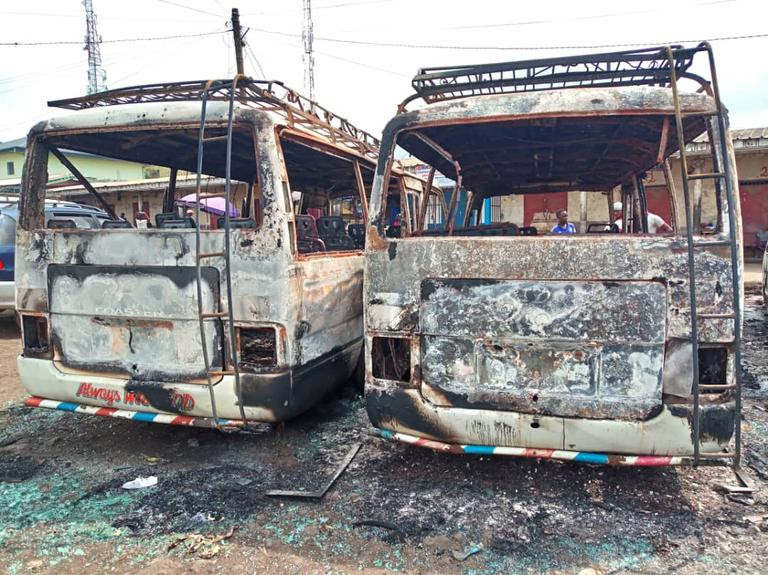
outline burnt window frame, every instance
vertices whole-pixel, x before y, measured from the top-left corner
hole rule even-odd
[[[28,145],[22,175],[19,223],[24,231],[44,230],[46,222],[44,212],[48,180],[48,166],[51,156],[61,159],[63,149],[78,148],[60,142],[54,143],[57,138],[75,137],[84,135],[91,136],[150,131],[161,133],[199,132],[199,122],[181,122],[168,125],[130,125],[39,131],[28,136]],[[240,120],[233,123],[233,132],[241,135],[248,141],[253,153],[249,156],[243,156],[244,164],[258,165],[259,157],[257,132],[258,128],[252,121]],[[61,162],[88,192],[94,196],[99,206],[112,215],[115,219],[119,219],[114,210],[114,205],[108,204],[98,192],[94,192],[90,177],[74,172],[66,163]],[[260,169],[255,169],[252,181],[238,179],[234,176],[230,179],[235,189],[239,183],[248,187],[252,185],[261,192],[260,199],[264,200]],[[101,154],[87,152],[107,159],[122,160],[140,165],[150,164],[141,158],[127,158],[108,152]],[[260,213],[253,216],[257,225],[255,231],[260,229],[265,218],[268,202],[262,200],[259,204]],[[225,121],[207,124],[207,130],[227,130]],[[172,171],[180,169],[194,175],[197,170],[189,170],[164,163],[151,164],[167,168]],[[174,176],[169,176],[169,183],[177,190]],[[251,201],[249,208],[252,215],[257,202]],[[225,177],[205,172],[201,175],[208,177]],[[100,226],[92,230],[77,230],[101,232]]]
[[[362,224],[367,227],[369,221],[368,212],[368,204],[373,188],[376,171],[376,164],[366,157],[317,139],[305,133],[286,126],[279,126],[274,130],[275,146],[278,154],[281,171],[281,185],[288,222],[291,251],[296,260],[315,259],[325,257],[353,256],[361,253],[361,249],[352,249],[305,252],[300,252],[298,244],[299,239],[296,227],[296,216],[295,207],[292,197],[292,191],[303,191],[299,189],[293,190],[291,185],[289,172],[283,147],[284,139],[290,141],[295,145],[304,146],[318,153],[327,155],[339,160],[349,163],[357,190],[356,198],[359,203],[362,215]],[[368,172],[369,177],[367,186],[363,172]]]
[[[685,235],[685,218],[684,209],[681,205],[676,188],[669,162],[672,157],[679,156],[679,150],[668,151],[662,147],[666,144],[666,137],[662,136],[659,149],[659,158],[663,160],[654,167],[662,167],[670,207],[671,221],[667,222],[674,231],[658,234],[662,237],[681,237]],[[627,183],[638,188],[633,198],[633,202],[642,206],[641,211],[634,207],[633,225],[636,230],[629,230],[625,226],[620,235],[637,235],[649,234],[647,216],[649,212],[644,187],[646,174],[651,170],[639,170],[627,175]],[[422,124],[411,124],[399,128],[392,133],[385,162],[382,181],[391,180],[394,176],[396,160],[395,153],[399,146],[398,141],[404,133],[416,134],[421,140],[426,137],[422,134],[418,134],[419,130],[434,126],[429,121]],[[446,220],[446,224],[453,224],[448,232],[437,237],[454,237],[453,231],[458,224],[454,210],[454,199],[459,196],[454,192],[461,191],[461,167],[446,150],[443,157],[453,163],[456,170],[456,184],[450,196],[450,221]],[[727,216],[727,207],[724,197],[724,185],[717,179],[714,190],[716,205],[717,223],[715,229],[710,233],[723,234],[723,221]],[[382,185],[381,203],[377,219],[380,237],[386,237],[386,222],[388,193],[389,187],[385,190]],[[527,119],[516,116],[488,118],[483,116],[478,116],[470,121],[463,121],[458,124],[463,126],[502,122],[513,122]],[[466,227],[471,215],[470,205],[474,196],[478,199],[516,195],[513,193],[483,196],[474,193],[470,190],[465,190],[468,197],[462,225]],[[701,197],[692,193],[693,220],[696,226],[694,235],[704,236],[702,228],[698,224],[700,217]],[[614,223],[613,208],[613,191],[621,186],[612,188],[585,190],[589,193],[603,192],[608,198],[608,211],[610,224]],[[604,116],[649,117],[659,117],[663,120],[675,118],[673,112],[666,113],[628,114],[608,114]],[[421,236],[420,232],[409,229],[400,237]],[[425,218],[421,214],[418,221],[420,231],[424,231]],[[430,168],[430,176],[432,178],[435,167],[413,155]],[[422,206],[426,212],[430,194],[426,194],[426,202],[422,197]],[[553,118],[574,117],[566,114],[548,116],[542,119]],[[624,202],[624,210],[632,212],[633,207]],[[584,191],[575,188],[564,190],[566,193]],[[718,158],[720,165],[730,158]],[[710,118],[706,125],[711,135]],[[538,192],[517,193],[522,196]],[[695,185],[699,184],[701,180],[695,180]]]

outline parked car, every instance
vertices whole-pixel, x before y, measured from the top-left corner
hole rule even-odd
[[[19,212],[18,199],[2,195],[0,199],[0,312],[15,309],[15,287],[14,282],[16,225]],[[45,207],[46,227],[89,229],[96,229],[101,228],[103,221],[109,219],[109,215],[102,209],[66,201],[48,200]]]

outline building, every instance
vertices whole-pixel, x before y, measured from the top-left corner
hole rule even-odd
[[[156,215],[164,212],[163,205],[164,197],[169,185],[169,177],[127,181],[105,182],[90,182],[117,216],[124,217],[131,222],[135,222],[135,214],[140,211],[146,213],[152,222]],[[49,197],[68,200],[83,204],[100,207],[99,201],[79,183],[57,187],[49,192]],[[180,198],[196,192],[196,174],[183,173],[176,178],[176,197]],[[224,193],[225,179],[204,176],[201,181],[201,196]],[[231,193],[232,205],[239,209],[243,205],[247,192],[247,184],[232,181]],[[216,214],[208,213],[204,211],[201,215],[200,225],[205,228],[216,228]]]
[[[763,249],[768,238],[768,128],[754,128],[731,131],[736,160],[742,209],[745,255],[748,259],[761,258]],[[556,222],[555,212],[562,208],[568,209],[571,220],[584,229],[589,222],[607,222],[609,218],[609,193],[571,191],[507,196],[485,200],[480,218],[483,223],[512,222],[520,226],[534,225],[547,230]],[[645,181],[649,210],[670,222],[672,211],[662,169],[649,171]],[[700,195],[702,204],[695,217],[703,226],[716,222],[717,215],[714,180],[691,181],[691,191],[694,198]],[[704,134],[686,147],[688,167],[690,173],[712,173],[708,137]],[[399,160],[406,170],[426,178],[428,174],[428,167],[411,157]],[[682,188],[679,154],[670,159],[674,185],[678,191]],[[449,193],[453,188],[454,182],[442,176],[436,176],[434,183]]]
[[[102,181],[135,180],[149,178],[155,178],[168,175],[169,169],[155,166],[138,164],[133,162],[102,157],[86,153],[68,150],[63,150],[64,154],[75,166],[82,173],[91,180]],[[5,180],[20,179],[23,167],[26,143],[26,137],[0,143],[0,185]],[[74,179],[69,171],[57,158],[50,156],[48,164],[49,180],[56,180],[61,178]]]
[[[115,210],[117,214],[123,213],[131,215],[139,211],[156,213],[161,210],[163,190],[168,186],[169,169],[167,168],[99,156],[87,153],[69,150],[62,150],[66,158],[98,189],[102,189],[106,194],[105,199]],[[80,185],[74,175],[54,155],[49,155],[48,164],[48,185],[50,197],[58,197],[92,205],[100,206],[95,198]],[[19,193],[25,155],[26,137],[0,143],[0,193],[7,194]]]

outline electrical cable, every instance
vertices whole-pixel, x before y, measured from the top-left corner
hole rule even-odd
[[[598,14],[593,15],[573,16],[558,18],[502,23],[483,24],[475,25],[464,25],[442,28],[448,30],[473,29],[482,29],[525,26],[556,23],[584,21],[617,17],[624,16],[630,16],[659,13],[659,9],[647,9],[645,10],[639,10]],[[703,2],[697,2],[686,4],[678,3],[673,7],[688,9],[736,2],[737,0],[711,0]]]
[[[169,0],[157,0],[158,2],[186,9],[192,11],[208,15],[214,16],[218,18],[225,18],[225,15],[218,14],[211,12],[199,9],[180,3]]]
[[[267,78],[263,68],[260,63],[249,43],[246,43],[245,46],[252,59],[255,63],[255,67],[259,70],[262,80]]]
[[[425,49],[456,50],[473,50],[520,51],[582,49],[622,48],[646,46],[662,46],[666,45],[718,41],[751,39],[768,37],[768,33],[761,34],[743,35],[666,41],[658,42],[618,43],[589,45],[528,46],[478,46],[456,45],[414,44],[343,39],[319,36],[315,36],[314,40],[318,41],[338,43],[393,48]],[[301,34],[282,32],[251,27],[251,29],[263,33],[295,38],[302,38]]]
[[[326,57],[345,62],[369,69],[386,73],[404,78],[411,79],[412,75],[405,74],[391,70],[375,66],[368,64],[343,57],[338,56],[322,51],[314,50],[315,53]]]
[[[111,39],[101,40],[100,44],[126,43],[133,42],[167,40],[183,38],[189,38],[210,36],[228,33],[232,30],[223,30],[223,31],[189,34],[184,34],[165,36],[134,38]],[[29,42],[0,42],[0,46],[38,46],[61,45],[83,45],[83,40],[77,41],[51,41]]]

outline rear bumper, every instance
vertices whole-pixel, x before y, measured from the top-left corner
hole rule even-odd
[[[692,458],[677,456],[634,456],[564,450],[477,445],[468,445],[450,444],[386,430],[377,429],[377,433],[383,438],[421,447],[432,449],[439,452],[478,455],[502,455],[542,459],[550,459],[580,463],[621,466],[654,467],[682,465],[692,463]]]
[[[369,416],[374,426],[393,433],[455,446],[478,446],[483,449],[522,450],[555,450],[637,456],[693,456],[691,407],[684,405],[664,405],[658,414],[645,421],[571,418],[528,414],[511,411],[436,406],[424,400],[418,390],[389,387],[381,389],[368,386],[366,390],[366,403]],[[720,454],[729,443],[734,430],[735,406],[732,402],[723,404],[702,404],[701,409],[702,420],[700,449],[702,453]]]
[[[29,407],[39,407],[76,413],[133,420],[134,421],[157,423],[194,427],[213,428],[217,427],[216,423],[212,417],[195,417],[184,415],[165,414],[154,412],[138,411],[99,407],[69,402],[65,402],[35,397],[29,397],[24,404]],[[218,418],[218,427],[235,428],[245,425],[242,420]]]
[[[142,420],[142,416],[128,416],[133,413],[165,415],[152,421],[174,423],[166,417],[213,418],[213,410],[208,385],[165,382],[136,382],[125,378],[84,374],[64,373],[50,360],[19,357],[17,361],[21,382],[34,400],[51,400],[52,404],[40,404],[39,406],[91,414]],[[296,415],[307,407],[304,396],[294,396],[290,387],[292,369],[285,369],[265,375],[245,374],[241,375],[246,417],[249,421],[271,423],[282,421]],[[233,376],[225,376],[213,385],[217,418],[240,421],[241,415]],[[319,390],[313,398],[316,403],[321,397]],[[112,409],[115,413],[99,412]],[[63,406],[52,405],[64,402]]]
[[[0,281],[0,310],[11,309],[15,309],[15,281]]]

